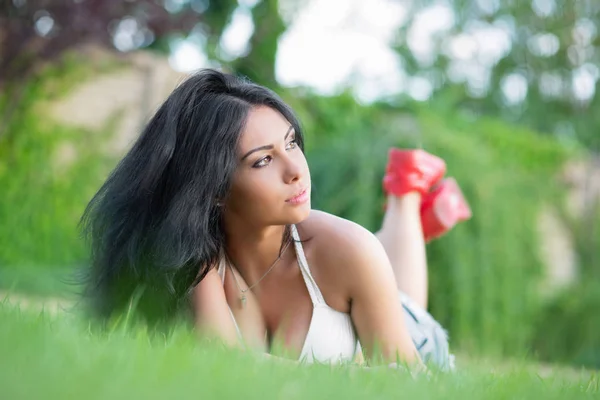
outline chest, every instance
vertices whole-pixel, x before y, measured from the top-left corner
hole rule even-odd
[[[256,294],[265,323],[270,348],[272,352],[284,351],[290,353],[295,358],[300,354],[312,321],[314,306],[303,278],[300,272],[292,270],[281,274],[265,284]]]
[[[237,324],[246,342],[259,345],[272,353],[283,355],[293,358],[297,358],[301,352],[312,321],[313,311],[313,304],[301,272],[297,265],[290,264],[282,266],[260,282],[260,284],[243,294],[246,298],[245,302],[241,301],[242,294],[240,288],[249,287],[242,277],[237,271],[229,269],[225,277],[224,286],[227,300]]]

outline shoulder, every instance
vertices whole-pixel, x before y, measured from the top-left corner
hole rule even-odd
[[[301,240],[306,240],[307,256],[310,265],[319,269],[319,275],[333,279],[348,288],[360,283],[360,279],[366,274],[371,274],[373,270],[382,268],[391,270],[387,256],[380,242],[373,233],[356,223],[321,211],[313,210],[308,218],[300,224],[297,225]]]
[[[308,218],[297,226],[301,239],[309,241],[313,251],[317,251],[342,255],[357,249],[359,250],[377,240],[373,234],[365,228],[354,222],[322,211],[312,210]]]

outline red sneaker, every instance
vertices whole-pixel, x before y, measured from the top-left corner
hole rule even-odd
[[[424,236],[426,243],[443,235],[460,222],[470,219],[472,216],[472,212],[457,183],[454,178],[446,178],[431,192],[423,197],[421,207],[421,219]]]
[[[446,171],[446,164],[442,159],[419,149],[409,150],[404,150],[393,148],[389,150],[388,163],[386,169],[386,173],[383,179],[383,187],[386,194],[401,196],[412,191],[420,192],[424,196],[428,193],[433,186],[441,180]]]

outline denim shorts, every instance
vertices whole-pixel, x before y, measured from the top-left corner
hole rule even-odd
[[[399,297],[403,307],[406,323],[413,342],[417,349],[423,361],[427,366],[444,371],[451,371],[455,369],[454,360],[454,356],[449,351],[449,343],[447,331],[424,309],[404,293],[399,291]]]

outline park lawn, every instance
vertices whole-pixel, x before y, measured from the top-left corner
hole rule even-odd
[[[174,398],[262,399],[397,398],[417,399],[482,398],[491,399],[542,398],[546,399],[593,398],[599,396],[599,378],[597,372],[578,375],[558,373],[543,377],[523,364],[506,365],[492,373],[488,365],[472,360],[461,366],[456,373],[413,378],[409,373],[385,368],[369,370],[354,366],[297,365],[261,359],[248,353],[226,349],[214,343],[200,340],[188,329],[180,326],[167,335],[150,335],[142,329],[128,329],[118,328],[107,334],[94,333],[79,317],[65,312],[54,314],[24,311],[2,302],[0,309],[0,399],[151,399]]]

